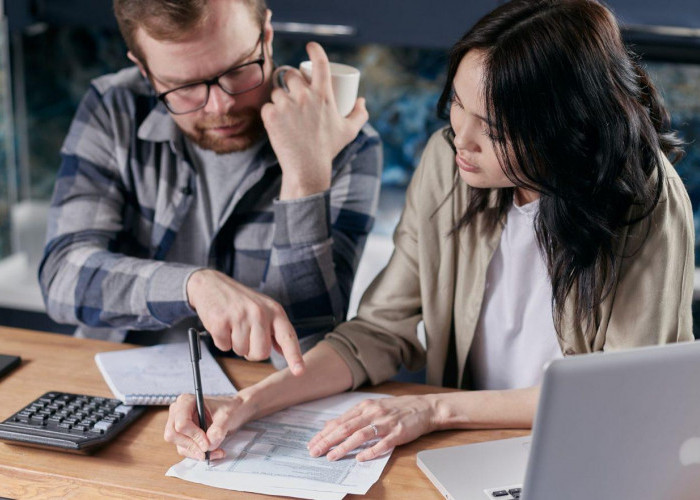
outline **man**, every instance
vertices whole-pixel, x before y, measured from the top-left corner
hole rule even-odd
[[[335,109],[326,54],[317,43],[306,47],[314,64],[311,84],[295,69],[283,74],[286,90],[273,87],[271,14],[263,0],[149,0],[114,0],[115,13],[135,67],[95,80],[80,106],[64,145],[49,221],[47,244],[39,275],[49,315],[57,321],[80,325],[75,335],[145,343],[183,340],[186,327],[201,325],[211,333],[216,346],[254,360],[267,359],[273,347],[281,352],[295,373],[304,369],[293,324],[297,324],[303,351],[345,316],[354,273],[376,208],[381,164],[380,140],[369,126],[363,98],[346,119]]]

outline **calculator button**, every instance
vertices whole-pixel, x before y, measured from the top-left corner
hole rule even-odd
[[[104,421],[99,421],[101,422],[96,423],[94,427],[94,429],[106,431],[111,428],[114,424],[113,423]]]
[[[125,415],[131,412],[133,407],[131,406],[124,405],[120,405],[114,409],[114,413],[117,413]]]

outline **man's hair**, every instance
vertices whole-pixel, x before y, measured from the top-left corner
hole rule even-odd
[[[128,48],[138,60],[145,64],[145,58],[136,40],[136,32],[140,26],[149,36],[157,40],[166,41],[176,41],[184,39],[194,30],[205,22],[209,13],[208,0],[114,0],[113,8],[122,35]],[[265,0],[240,0],[248,6],[253,17],[261,26],[264,22],[267,7]]]

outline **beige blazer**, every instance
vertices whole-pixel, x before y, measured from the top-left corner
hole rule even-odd
[[[407,191],[405,208],[394,235],[395,249],[390,261],[364,294],[356,318],[340,325],[323,340],[335,349],[350,367],[355,388],[368,381],[377,384],[393,376],[403,362],[412,371],[426,365],[428,385],[442,385],[450,334],[455,333],[458,367],[457,380],[461,380],[482,306],[487,268],[500,239],[502,227],[488,233],[481,217],[454,236],[448,235],[466,209],[468,186],[460,180],[451,196],[458,174],[452,150],[439,131],[431,137]],[[691,310],[694,270],[694,223],[689,198],[682,182],[669,162],[664,161],[666,178],[660,202],[651,215],[651,220],[628,227],[618,250],[623,255],[632,255],[623,259],[617,284],[598,309],[596,322],[587,328],[573,323],[570,313],[573,299],[567,301],[558,342],[564,355],[688,340],[693,339]],[[422,319],[425,325],[427,348],[423,348],[417,337],[416,326]]]

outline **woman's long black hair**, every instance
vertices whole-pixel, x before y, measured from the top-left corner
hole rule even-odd
[[[682,156],[681,143],[670,129],[670,118],[651,82],[633,54],[624,47],[617,22],[611,12],[595,0],[515,0],[501,6],[480,20],[450,51],[447,82],[438,103],[438,115],[449,120],[454,78],[462,58],[472,49],[484,52],[484,97],[496,147],[504,171],[515,185],[540,192],[540,206],[535,226],[538,242],[544,255],[553,290],[553,315],[559,332],[566,298],[574,291],[574,321],[581,325],[594,323],[596,309],[617,280],[621,256],[616,254],[616,246],[626,226],[644,220],[658,204],[664,180],[661,152],[676,161]],[[464,227],[487,207],[493,190],[470,188],[468,206],[456,229]],[[497,209],[487,222],[493,229],[504,216],[513,200],[513,188],[496,190]],[[453,147],[454,132],[449,128],[445,137]]]

